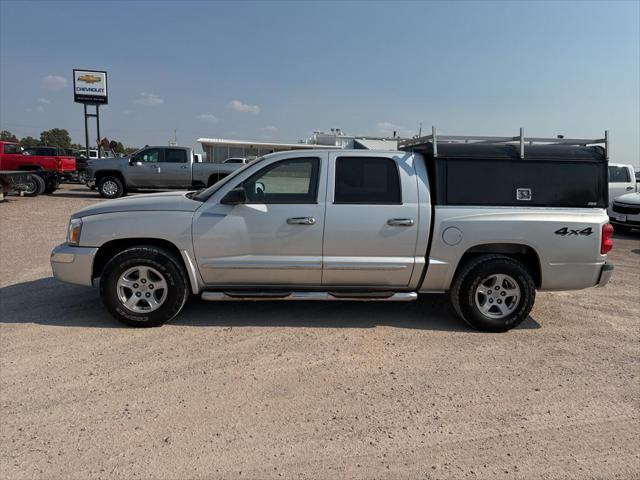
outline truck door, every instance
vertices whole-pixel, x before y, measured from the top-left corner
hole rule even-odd
[[[608,165],[609,183],[609,202],[612,203],[615,198],[624,194],[636,191],[636,184],[632,168],[626,165]]]
[[[378,286],[404,287],[408,285],[414,268],[419,216],[417,182],[412,155],[398,155],[364,151],[361,153],[329,152],[329,176],[323,250],[323,285]]]
[[[191,163],[190,152],[184,148],[166,148],[162,159],[158,166],[158,180],[160,186],[170,188],[187,188],[191,186]]]
[[[327,156],[326,152],[309,154],[296,152],[260,162],[261,168],[256,171],[242,173],[221,188],[220,192],[206,202],[195,214],[192,229],[196,260],[204,282],[208,285],[241,285],[258,287],[264,285],[273,286],[320,285],[322,270],[322,244],[326,194]],[[221,204],[219,199],[230,190],[238,187],[244,187],[247,199],[245,203],[234,205]]]
[[[160,187],[158,178],[161,161],[163,157],[163,149],[151,147],[136,153],[133,164],[130,163],[127,167],[127,184],[135,187],[152,188]]]

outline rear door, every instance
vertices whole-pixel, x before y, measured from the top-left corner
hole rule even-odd
[[[188,188],[191,184],[191,164],[190,153],[187,149],[181,148],[166,148],[163,156],[158,166],[158,174],[157,176],[160,186],[170,188]]]
[[[378,286],[408,287],[416,261],[416,250],[419,214],[417,183],[412,155],[398,155],[366,151],[362,153],[329,152],[329,176],[323,250],[323,285]]]
[[[633,175],[632,167],[625,165],[608,165],[609,183],[609,203],[611,204],[615,198],[624,194],[636,191],[634,173]]]

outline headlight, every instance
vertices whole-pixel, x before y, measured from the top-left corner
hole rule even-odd
[[[79,245],[80,236],[82,227],[82,221],[80,218],[70,219],[67,236],[67,244],[75,246]]]

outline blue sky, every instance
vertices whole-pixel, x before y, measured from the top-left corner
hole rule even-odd
[[[421,121],[426,129],[435,123],[439,132],[457,134],[515,135],[521,125],[528,135],[598,137],[605,128],[611,130],[613,161],[640,164],[640,2],[392,2],[317,3],[271,2],[18,2],[0,1],[0,127],[24,137],[52,127],[68,128],[76,142],[83,142],[82,107],[72,101],[71,72],[74,67],[108,70],[110,106],[101,112],[102,135],[121,140],[127,145],[165,144],[177,128],[178,143],[195,147],[198,136],[293,141],[309,136],[313,130],[337,127],[352,134],[415,134]]]

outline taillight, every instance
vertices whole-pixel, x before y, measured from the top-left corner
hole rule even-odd
[[[613,246],[613,238],[612,240],[614,230],[613,226],[607,222],[602,228],[601,246],[600,253],[603,255],[607,253],[612,250]]]

